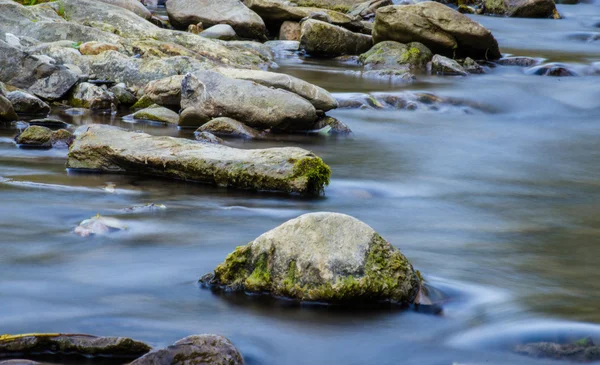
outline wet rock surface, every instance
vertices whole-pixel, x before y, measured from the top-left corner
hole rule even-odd
[[[195,133],[207,132],[220,137],[233,137],[251,139],[260,138],[260,132],[230,118],[223,117],[214,119],[203,125]]]
[[[371,36],[363,34],[355,33],[344,28],[327,23],[319,20],[310,19],[301,23],[300,47],[309,54],[317,56],[328,56],[333,57],[343,55],[357,55],[365,52],[372,47],[372,40]]]
[[[541,342],[518,345],[515,348],[515,352],[524,355],[532,357],[541,358],[560,360],[567,360],[581,362],[590,362],[600,360],[600,346],[595,345],[595,344],[591,338],[584,338],[575,342],[564,344],[549,342]]]

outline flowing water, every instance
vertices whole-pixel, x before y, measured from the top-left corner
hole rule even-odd
[[[17,127],[5,124],[0,131],[0,333],[59,332],[128,336],[162,347],[190,334],[217,333],[230,337],[250,364],[547,364],[512,353],[515,343],[544,340],[563,341],[589,336],[600,340],[600,130],[600,76],[550,77],[527,75],[519,67],[496,67],[484,75],[466,77],[423,77],[414,86],[392,85],[362,78],[350,66],[294,57],[277,60],[281,71],[320,85],[342,97],[349,93],[430,92],[440,96],[460,98],[485,107],[488,112],[448,106],[437,110],[340,110],[330,113],[354,129],[352,138],[294,136],[264,141],[232,141],[231,145],[245,149],[295,145],[314,151],[330,165],[334,175],[323,199],[310,199],[237,191],[189,183],[125,175],[73,174],[64,169],[66,150],[19,150],[12,141]],[[200,288],[196,279],[213,269],[235,247],[300,214],[317,211],[345,212],[366,222],[402,251],[433,286],[447,297],[440,315],[407,310],[387,309],[365,311],[306,306],[241,295],[222,296]],[[559,21],[475,17],[495,34],[504,53],[538,57],[583,69],[600,60],[600,40],[589,40],[600,32],[600,3],[558,6],[565,19]],[[97,213],[121,219],[130,229],[102,237],[82,238],[72,233],[74,226]],[[146,132],[191,138],[194,131],[126,123],[118,116],[69,117],[57,111],[55,116],[73,124],[108,123]],[[156,212],[122,212],[122,208],[151,202],[165,204],[167,209]]]

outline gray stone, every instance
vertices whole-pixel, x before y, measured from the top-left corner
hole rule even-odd
[[[308,54],[334,57],[347,54],[356,55],[363,53],[369,50],[373,44],[371,36],[352,32],[344,28],[313,19],[302,22],[301,27],[300,47],[305,50]]]
[[[306,6],[297,6],[291,3],[278,0],[246,0],[245,2],[248,7],[254,11],[266,21],[275,23],[282,22],[287,20],[292,21],[299,21],[304,18],[308,17],[311,13],[318,12],[323,12],[327,14],[332,24],[347,26],[351,26],[355,21],[355,19],[341,12],[314,7]]]
[[[90,83],[80,83],[72,90],[68,101],[71,106],[80,108],[99,109],[114,109],[114,104],[113,95],[103,88]]]
[[[440,55],[436,55],[432,57],[431,66],[431,73],[439,75],[452,75],[467,76],[468,74],[462,66],[456,61],[446,57]]]
[[[216,136],[225,137],[231,137],[251,139],[255,139],[260,137],[260,132],[241,123],[231,118],[222,117],[220,118],[216,118],[201,126],[196,132],[209,132]]]
[[[293,147],[262,149],[237,149],[221,145],[200,143],[187,139],[167,137],[157,137],[142,133],[129,132],[115,127],[103,125],[87,125],[79,128],[75,133],[77,137],[71,146],[67,160],[67,168],[114,173],[122,172],[160,176],[240,189],[275,191],[308,195],[320,194],[329,181],[330,169],[322,160],[307,150]]]
[[[305,301],[348,304],[387,301],[404,304],[413,302],[419,290],[420,282],[412,266],[402,253],[387,242],[368,225],[348,215],[336,213],[321,212],[306,214],[291,220],[263,234],[245,246],[240,246],[209,274],[200,279],[205,285],[223,287],[229,290],[271,294]]]
[[[176,342],[172,345],[164,349],[157,350],[147,354],[140,358],[134,361],[129,365],[244,365],[243,357],[231,342],[224,337],[217,335],[204,334],[189,336]]]
[[[136,0],[97,0],[99,1],[126,9],[145,19],[146,20],[151,20],[152,14],[140,1]]]
[[[317,122],[313,128],[320,134],[341,135],[348,135],[353,133],[351,129],[347,125],[335,118],[327,116],[324,116]]]
[[[211,27],[218,24],[227,24],[234,28],[236,33],[245,38],[258,39],[265,40],[266,27],[262,19],[253,11],[249,9],[240,0],[169,0],[166,4],[167,10],[171,24],[181,29],[185,29],[191,24],[197,24],[201,22],[205,28]]]
[[[133,118],[139,120],[146,120],[178,125],[179,121],[179,115],[173,111],[167,108],[158,105],[154,105],[147,108],[140,110],[133,114]]]
[[[487,14],[501,15],[510,17],[533,18],[548,18],[553,17],[554,14],[558,14],[553,0],[484,0],[484,12]]]
[[[501,57],[497,42],[490,31],[468,17],[442,4],[430,0],[413,5],[399,5],[382,7],[377,10],[373,32],[373,39],[375,43],[390,40],[402,43],[419,42],[428,47],[432,52],[449,57],[472,57],[478,59],[488,59],[493,60]]]
[[[374,17],[377,9],[381,7],[386,6],[393,5],[393,2],[390,0],[370,0],[356,4],[348,11],[348,15],[353,16],[358,16],[364,19],[366,18],[370,18]]]
[[[278,73],[265,71],[236,69],[230,68],[219,68],[214,70],[230,78],[252,81],[265,86],[289,91],[298,95],[309,101],[317,110],[326,111],[337,108],[337,103],[330,93],[324,89],[315,85],[289,75]]]
[[[40,114],[47,115],[50,111],[50,106],[44,102],[40,99],[30,94],[20,91],[15,91],[8,93],[7,97],[10,101],[13,106],[14,110],[18,113],[31,114]]]
[[[316,110],[307,100],[293,93],[283,90],[269,88],[250,81],[233,79],[212,71],[198,71],[185,76],[182,82],[181,103],[183,110],[181,114],[180,125],[185,126],[199,126],[212,119],[223,116],[238,120],[247,125],[258,129],[297,130],[306,130],[316,121]]]
[[[196,132],[195,134],[194,132],[195,139],[200,142],[205,143],[222,144],[224,141],[220,138],[216,136],[209,132],[199,132],[201,133]]]
[[[428,62],[432,60],[433,54],[429,49],[421,43],[415,42],[404,44],[392,41],[385,41],[376,44],[367,52],[360,56],[359,61],[364,65],[366,70],[381,69],[393,69],[397,68],[404,69],[407,67],[412,70],[425,71]]]
[[[116,85],[109,88],[109,92],[113,94],[118,101],[120,105],[127,106],[131,106],[137,102],[137,98],[122,82]]]
[[[413,83],[416,79],[415,75],[411,73],[408,67],[404,68],[383,69],[363,71],[362,76],[363,78],[380,80],[389,83]]]
[[[234,29],[230,25],[226,24],[217,24],[201,32],[200,35],[206,38],[223,40],[227,41],[228,40],[233,40],[238,38],[238,37]]]
[[[182,74],[160,79],[149,82],[144,89],[144,95],[152,101],[153,103],[176,110],[180,109],[181,101],[181,84],[184,77]]]
[[[14,110],[14,109],[10,101],[4,96],[0,95],[0,121],[9,122],[18,120],[18,116]]]

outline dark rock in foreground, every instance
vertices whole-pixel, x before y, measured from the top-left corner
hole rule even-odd
[[[346,304],[355,303],[374,303],[385,301],[404,304],[413,302],[420,287],[420,282],[412,266],[402,253],[387,242],[368,225],[350,216],[337,213],[322,212],[306,214],[291,220],[260,236],[245,246],[240,246],[232,253],[210,274],[205,275],[201,280],[205,285],[224,288],[228,290],[270,294],[305,301]]]
[[[132,173],[167,177],[241,189],[273,191],[311,195],[320,194],[329,181],[330,169],[321,159],[309,151],[299,148],[293,147],[247,150],[238,149],[216,144],[199,143],[191,140],[168,137],[156,137],[142,133],[128,132],[114,127],[102,125],[81,126],[76,133],[77,137],[71,146],[67,161],[67,168],[117,173]]]
[[[583,338],[573,343],[565,344],[546,342],[530,343],[516,346],[515,352],[532,357],[585,362],[596,361],[600,360],[600,346],[595,345],[591,338]]]

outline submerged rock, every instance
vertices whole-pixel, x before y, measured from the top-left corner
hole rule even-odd
[[[407,67],[412,70],[419,70],[424,71],[428,62],[432,59],[433,55],[429,49],[422,44],[417,42],[413,42],[408,44],[404,44],[392,41],[386,41],[375,44],[368,52],[364,53],[360,56],[359,60],[365,67],[365,69],[390,69],[399,68],[404,69]]]
[[[557,12],[554,0],[485,0],[483,3],[485,13],[488,14],[501,15],[510,17],[533,18],[551,18]]]
[[[192,140],[168,137],[156,137],[142,133],[128,132],[118,128],[102,125],[87,125],[79,128],[76,133],[77,137],[71,146],[67,160],[67,168],[111,172],[122,172],[161,176],[222,186],[243,189],[274,191],[312,195],[320,194],[329,182],[330,169],[322,160],[307,150],[294,147],[247,150],[237,149],[225,146],[199,143]]]
[[[260,137],[260,132],[241,123],[231,118],[222,117],[220,118],[216,118],[201,126],[196,132],[209,132],[216,136],[225,137],[233,137],[251,139],[255,139]]]
[[[0,357],[20,355],[18,356],[38,354],[59,354],[78,355],[88,357],[102,357],[109,356],[119,358],[136,358],[150,351],[151,347],[144,343],[123,337],[101,337],[79,334],[67,334],[52,333],[48,334],[0,335]]]
[[[549,63],[542,65],[536,66],[526,70],[526,73],[534,75],[545,76],[566,77],[575,76],[579,76],[575,71],[568,68],[568,66],[560,63]]]
[[[8,93],[7,97],[10,101],[13,106],[14,110],[18,113],[31,114],[40,114],[47,115],[50,111],[50,106],[44,102],[40,99],[30,94],[20,91],[15,91]]]
[[[420,286],[418,278],[412,266],[402,253],[387,242],[368,225],[350,216],[337,213],[320,212],[307,214],[291,220],[260,236],[245,246],[240,246],[232,253],[210,274],[205,275],[201,280],[206,285],[225,288],[229,290],[264,293],[306,301],[333,303],[372,303],[387,301],[404,304],[413,302]]]
[[[542,61],[538,59],[527,57],[507,57],[494,61],[498,64],[505,66],[512,66],[529,67],[537,65]]]
[[[178,341],[164,349],[155,350],[137,359],[128,365],[244,365],[243,357],[231,342],[227,338],[217,335],[206,334],[189,336]]]
[[[399,83],[401,84],[414,82],[416,79],[415,75],[411,73],[408,67],[404,68],[405,69],[399,68],[391,69],[371,70],[363,72],[362,75],[363,78],[374,79],[394,84]]]
[[[377,10],[373,32],[373,39],[374,43],[390,40],[402,43],[421,42],[435,53],[450,57],[471,57],[477,59],[488,59],[493,60],[501,57],[497,42],[491,32],[477,22],[445,5],[430,0],[413,5],[399,5],[383,7]]]
[[[270,88],[250,81],[233,79],[212,71],[198,71],[185,76],[182,82],[181,101],[182,112],[180,122],[180,126],[199,126],[212,119],[219,117],[230,117],[254,128],[265,129],[271,128],[281,130],[307,130],[317,118],[314,106],[304,98],[287,91]]]
[[[353,134],[351,130],[347,125],[335,118],[327,116],[324,116],[317,122],[313,128],[313,132],[320,134],[335,135],[346,135]]]
[[[266,27],[263,21],[255,12],[251,10],[238,0],[169,0],[166,4],[170,22],[176,27],[182,29],[186,29],[189,25],[194,24],[202,23],[205,29],[220,24],[226,24],[232,27],[236,33],[245,38],[260,39],[265,39]]]
[[[450,75],[467,76],[468,74],[462,66],[456,61],[452,59],[439,55],[434,55],[431,61],[431,71],[433,74],[444,75]]]
[[[38,126],[33,125],[28,127],[21,133],[15,138],[16,144],[27,147],[46,148],[52,148],[52,130],[46,127]]]
[[[547,342],[530,343],[516,346],[514,351],[520,354],[538,358],[546,358],[550,359],[586,362],[596,361],[600,360],[600,346],[595,345],[591,338],[584,338],[575,342],[567,344],[563,344]]]
[[[344,55],[357,55],[366,52],[373,44],[371,36],[363,34],[355,33],[344,28],[327,23],[319,20],[310,19],[302,22],[301,26],[300,47],[305,50],[308,54],[322,56],[328,56],[332,57]]]
[[[155,104],[147,108],[140,110],[133,114],[133,118],[137,120],[146,120],[160,122],[169,124],[173,124],[177,125],[179,122],[179,115],[173,111],[167,108]]]
[[[91,218],[83,221],[74,229],[74,233],[75,233],[83,237],[87,237],[91,235],[103,235],[108,233],[127,229],[127,227],[121,223],[118,219],[107,217],[102,217],[99,214]]]

